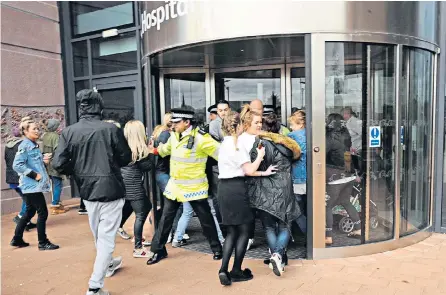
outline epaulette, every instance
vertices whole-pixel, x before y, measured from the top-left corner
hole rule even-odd
[[[209,133],[208,131],[209,129],[209,125],[203,125],[205,126],[201,125],[203,126],[199,126],[198,131],[198,133],[204,136],[205,135]]]

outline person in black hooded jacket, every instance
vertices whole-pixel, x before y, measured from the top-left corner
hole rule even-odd
[[[265,177],[250,178],[248,181],[248,194],[250,198],[251,207],[259,211],[259,215],[266,232],[267,241],[272,255],[270,259],[274,272],[278,277],[283,273],[285,257],[285,251],[291,236],[291,228],[293,221],[299,217],[301,213],[293,192],[293,185],[291,177],[291,168],[293,160],[297,160],[300,156],[301,151],[299,146],[295,141],[288,137],[278,134],[280,130],[281,126],[275,114],[270,114],[264,118],[263,127],[264,132],[260,133],[254,144],[251,154],[251,160],[255,159],[257,152],[256,148],[260,144],[264,146],[265,150],[265,156],[257,171],[266,171],[270,165],[276,166],[276,174]]]
[[[101,290],[104,284],[104,278],[112,275],[122,264],[122,258],[111,259],[115,246],[115,236],[121,220],[126,191],[120,169],[132,161],[132,153],[122,131],[113,124],[101,121],[102,113],[104,107],[102,98],[96,90],[84,89],[77,93],[80,121],[63,130],[51,164],[59,173],[72,176],[78,186],[88,212],[89,223],[94,237],[97,253],[92,276],[89,282],[89,290],[86,294],[94,294],[100,292],[107,294],[109,293]]]
[[[359,215],[355,208],[350,201],[350,193],[352,190],[353,181],[357,178],[349,172],[348,166],[346,168],[344,153],[350,151],[351,143],[351,139],[347,128],[343,126],[343,117],[339,114],[334,113],[327,116],[326,137],[326,214],[326,237],[325,242],[327,246],[332,245],[333,241],[332,239],[333,215],[332,211],[333,207],[339,204],[343,206],[354,223],[354,229],[348,236],[358,236],[361,234],[360,225],[360,220]]]

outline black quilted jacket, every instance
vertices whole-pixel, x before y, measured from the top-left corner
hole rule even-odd
[[[286,223],[291,228],[292,221],[299,217],[301,213],[298,205],[294,196],[291,174],[292,161],[300,156],[300,148],[296,142],[278,134],[274,134],[274,138],[268,138],[268,136],[261,136],[265,150],[265,157],[257,171],[266,171],[270,165],[276,165],[278,170],[277,173],[268,177],[251,177],[247,179],[248,187],[248,195],[250,198],[251,207],[260,210],[264,211],[276,217]],[[254,161],[257,156],[256,148],[259,142],[258,137],[251,152],[251,160]]]
[[[154,155],[150,153],[147,157],[133,164],[129,164],[128,166],[121,168],[121,171],[126,191],[126,200],[133,201],[140,200],[149,197],[144,187],[144,173],[149,171],[153,168],[154,164]]]

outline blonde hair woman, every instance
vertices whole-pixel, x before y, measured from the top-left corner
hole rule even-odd
[[[247,248],[248,241],[250,236],[254,218],[252,213],[247,195],[247,186],[245,180],[245,175],[254,176],[267,176],[275,173],[272,168],[264,172],[256,172],[265,154],[264,149],[257,147],[257,157],[253,163],[251,163],[251,158],[247,148],[245,148],[246,141],[240,140],[243,136],[243,132],[244,128],[241,124],[240,117],[237,113],[230,111],[223,120],[222,126],[222,130],[225,136],[219,150],[219,159],[218,163],[220,180],[219,184],[218,197],[222,219],[222,224],[227,225],[227,234],[223,248],[223,256],[222,263],[219,273],[219,278],[222,285],[229,285],[233,282],[246,281],[252,279],[253,275],[249,269],[242,270],[241,267]],[[255,113],[251,113],[247,110],[243,113],[245,120],[245,129],[249,121],[249,127],[253,123],[252,133],[256,132],[259,119],[261,128],[261,116]],[[230,258],[235,248],[235,256],[232,271],[228,274],[228,269]]]
[[[163,118],[163,123],[160,125],[156,126],[153,132],[152,137],[156,140],[164,130],[170,132],[172,127],[171,120],[172,116],[173,115],[169,112],[165,114]]]
[[[140,258],[145,258],[149,257],[148,252],[143,246],[147,246],[151,244],[144,241],[142,234],[145,221],[152,206],[143,184],[144,173],[151,170],[153,166],[154,155],[149,152],[147,145],[147,140],[143,123],[137,120],[132,120],[127,122],[124,128],[124,134],[132,153],[132,161],[128,166],[121,168],[123,178],[126,190],[126,199],[130,204],[136,216],[134,226],[134,234],[135,238],[134,245],[133,257]],[[132,213],[122,217],[124,222],[129,216]]]
[[[23,194],[23,198],[26,204],[26,211],[16,226],[15,233],[10,245],[18,248],[30,246],[23,239],[23,233],[28,223],[37,211],[38,216],[37,220],[38,246],[39,250],[55,250],[60,247],[52,243],[48,240],[46,233],[46,221],[48,216],[48,212],[45,198],[43,193],[50,192],[51,188],[51,183],[45,165],[49,160],[48,156],[43,156],[36,141],[39,139],[40,131],[37,123],[29,117],[25,117],[21,120],[20,131],[24,138],[18,147],[18,151],[14,159],[13,166],[14,171],[20,176],[20,183],[19,187]]]

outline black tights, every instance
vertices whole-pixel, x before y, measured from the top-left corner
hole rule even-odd
[[[241,271],[241,266],[247,249],[248,239],[249,241],[252,226],[252,223],[247,224],[235,225],[230,225],[226,226],[227,230],[227,233],[223,248],[223,253],[222,264],[219,272],[228,271],[229,263],[233,251],[235,248],[235,256],[232,270],[237,272]]]

